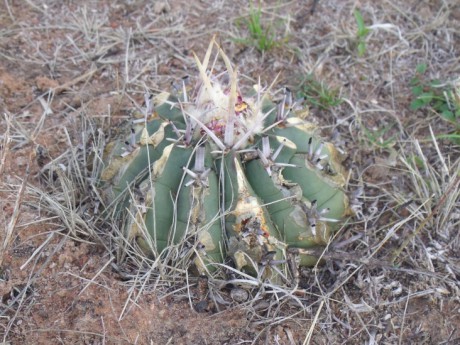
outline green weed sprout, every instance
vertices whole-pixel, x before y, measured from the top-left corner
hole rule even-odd
[[[457,144],[460,144],[460,86],[458,85],[449,86],[441,83],[441,81],[437,79],[427,80],[424,76],[427,69],[427,65],[423,63],[416,66],[416,73],[410,84],[412,93],[414,97],[410,105],[410,110],[417,110],[428,107],[432,109],[444,120],[450,123],[453,127],[452,132],[438,136],[438,138],[446,138],[450,139]]]
[[[251,2],[249,17],[243,19],[243,24],[247,29],[249,33],[249,37],[241,38],[237,38],[233,39],[235,42],[249,46],[255,47],[258,51],[263,52],[270,50],[273,48],[281,45],[287,41],[287,37],[277,41],[275,30],[272,24],[263,24],[262,15],[262,11],[261,7],[255,8]],[[236,21],[238,26],[240,21]]]
[[[298,93],[300,97],[304,97],[307,103],[313,107],[317,107],[321,110],[326,110],[337,106],[341,104],[342,100],[339,95],[339,90],[331,88],[323,82],[317,80],[312,74],[308,74],[301,84]]]
[[[369,28],[365,25],[363,17],[360,11],[358,10],[354,10],[354,15],[358,28],[356,35],[357,43],[357,48],[358,56],[360,57],[364,56],[364,55],[366,51],[366,38],[370,32]]]

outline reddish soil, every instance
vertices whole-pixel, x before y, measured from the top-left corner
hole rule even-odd
[[[418,49],[429,41],[435,46],[429,56],[441,77],[460,73],[458,57],[460,53],[460,7],[455,1],[390,1],[377,4],[372,1],[319,1],[314,13],[310,13],[313,1],[300,4],[266,1],[267,13],[280,13],[295,21],[286,28],[292,31],[290,43],[299,49],[277,47],[271,52],[262,54],[252,47],[235,44],[228,36],[245,30],[234,25],[235,19],[249,10],[242,0],[231,6],[220,1],[117,1],[6,1],[0,4],[0,132],[4,134],[0,142],[0,294],[0,343],[5,344],[190,344],[303,344],[321,301],[315,274],[306,272],[313,303],[302,317],[285,320],[267,320],[262,324],[255,314],[236,304],[218,312],[212,307],[197,311],[192,306],[200,301],[200,292],[197,286],[190,286],[191,301],[183,295],[154,290],[152,285],[140,291],[124,280],[111,264],[110,256],[105,247],[89,238],[74,239],[62,223],[45,212],[29,190],[20,192],[24,179],[31,186],[45,188],[40,173],[42,167],[68,149],[68,139],[78,143],[82,113],[97,120],[110,114],[113,122],[123,121],[142,100],[145,85],[155,91],[169,88],[171,83],[186,74],[194,73],[192,51],[202,56],[212,34],[220,32],[221,40],[244,75],[246,86],[254,83],[260,74],[266,83],[280,71],[279,85],[299,85],[298,76],[312,70],[318,78],[345,90],[346,96],[362,110],[373,109],[372,116],[362,116],[368,129],[390,126],[389,137],[401,126],[406,132],[424,140],[430,122],[439,134],[450,128],[431,113],[407,111],[411,93],[407,83],[423,53],[417,50],[417,59],[399,51],[397,30],[383,37],[387,48],[394,44],[398,75],[389,75],[388,58],[379,56],[381,36],[372,36],[367,48],[381,66],[372,65],[372,59],[356,59],[350,52],[349,42],[354,36],[352,9],[358,5],[369,20],[394,23],[403,33],[407,43]],[[351,246],[346,246],[350,260],[332,264],[317,275],[335,294],[326,302],[310,344],[442,344],[460,344],[460,316],[458,236],[446,245],[449,258],[428,268],[418,256],[420,252],[406,252],[401,267],[391,266],[386,259],[401,241],[392,238],[378,256],[364,263],[351,257]],[[325,134],[331,134],[338,120],[342,120],[341,134],[349,140],[343,145],[348,149],[364,146],[350,154],[350,165],[366,178],[368,185],[366,212],[377,205],[377,190],[403,181],[390,178],[396,171],[390,149],[373,146],[361,132],[351,139],[358,131],[352,109],[344,103],[338,110],[323,113],[314,120],[325,126]],[[341,240],[360,234],[363,245],[355,244],[360,253],[369,253],[386,234],[375,230],[403,219],[405,209],[395,211],[378,204],[381,218],[352,226]],[[441,148],[455,161],[459,150],[446,140]],[[445,22],[432,29],[428,26],[439,13]],[[403,239],[417,224],[409,223],[400,233]],[[422,248],[432,239],[427,235],[416,238]],[[130,41],[127,77],[125,59],[127,37]],[[394,282],[402,285],[401,292],[395,293],[390,285]],[[426,38],[411,26],[415,23],[425,30]],[[441,39],[448,29],[453,33],[450,41]],[[448,273],[446,261],[454,269],[454,273]],[[380,112],[372,108],[376,104],[383,106]],[[358,273],[345,280],[361,264]],[[370,237],[377,242],[364,244]],[[303,43],[307,34],[309,47]],[[349,56],[356,61],[349,66]],[[333,279],[328,276],[337,269]],[[293,313],[300,309],[290,306]]]

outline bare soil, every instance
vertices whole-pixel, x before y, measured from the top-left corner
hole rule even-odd
[[[410,82],[418,63],[427,63],[429,76],[449,83],[460,79],[460,5],[456,0],[318,1],[261,1],[263,25],[271,26],[279,44],[265,52],[233,39],[250,35],[243,19],[251,12],[247,1],[74,1],[6,0],[0,4],[0,269],[0,335],[2,344],[449,344],[460,344],[460,203],[458,193],[459,146],[440,138],[437,151],[430,135],[430,128],[436,136],[450,131],[452,127],[430,109],[410,110]],[[340,105],[323,109],[311,106],[312,120],[349,153],[347,164],[351,170],[350,189],[364,188],[362,214],[337,236],[335,249],[324,268],[303,271],[304,292],[309,296],[304,306],[283,304],[283,316],[234,303],[219,311],[213,305],[201,305],[199,286],[193,285],[177,293],[150,285],[141,289],[120,275],[104,245],[89,237],[74,236],[59,218],[42,210],[32,188],[47,189],[41,170],[73,144],[79,144],[83,116],[116,124],[126,119],[142,103],[146,87],[153,92],[167,89],[183,76],[196,73],[192,52],[201,57],[214,33],[242,74],[241,83],[249,87],[259,80],[268,85],[278,73],[278,85],[297,89],[309,73],[346,99]],[[425,195],[402,160],[417,154],[416,142],[437,172],[425,179],[442,186]],[[359,9],[370,29],[364,56],[358,56],[354,9]],[[406,238],[412,238],[394,263],[390,259]],[[449,172],[443,174],[438,151],[442,154]],[[435,207],[441,200],[444,211]],[[458,197],[446,200],[446,194]]]

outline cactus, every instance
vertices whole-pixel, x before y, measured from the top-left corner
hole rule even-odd
[[[200,77],[192,92],[185,78],[176,94],[163,93],[153,99],[154,107],[150,107],[152,101],[145,99],[149,108],[144,117],[137,121],[127,137],[122,136],[106,146],[104,153],[105,166],[101,175],[101,188],[107,202],[107,211],[122,224],[126,240],[134,242],[146,254],[156,258],[164,258],[168,252],[187,242],[191,260],[199,273],[213,273],[227,257],[232,258],[237,269],[269,278],[284,272],[275,265],[285,263],[289,252],[300,252],[298,263],[303,266],[313,266],[319,259],[308,250],[327,245],[340,220],[351,213],[345,188],[346,184],[345,171],[341,165],[344,155],[331,144],[321,139],[315,126],[306,121],[307,111],[300,109],[289,90],[285,89],[282,99],[276,104],[269,99],[270,87],[266,91],[258,84],[251,96],[242,95],[237,84],[237,73],[224,53],[213,39],[202,62],[195,57]],[[216,74],[210,57],[216,48],[216,62],[220,56],[227,71]]]

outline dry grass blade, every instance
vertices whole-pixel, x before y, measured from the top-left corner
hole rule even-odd
[[[434,216],[438,214],[439,210],[444,207],[446,202],[453,191],[457,191],[460,183],[460,175],[457,175],[456,177],[450,184],[444,193],[439,200],[436,206],[420,224],[410,236],[406,238],[399,248],[393,253],[390,262],[394,263],[401,253],[409,244],[420,232],[425,226],[429,221],[431,221]]]
[[[6,130],[2,137],[3,143],[2,141],[0,152],[0,176],[3,176],[3,173],[5,169],[5,165],[10,149],[10,147],[12,140],[10,132],[10,121],[8,120],[8,116],[5,112],[4,116],[6,121]]]
[[[440,150],[436,138],[431,130],[432,139],[437,153],[437,161],[430,163],[421,150],[419,144],[416,144],[422,167],[418,168],[416,161],[402,160],[411,172],[414,188],[419,198],[429,207],[435,199],[437,204],[432,209],[428,209],[427,215],[423,217],[420,223],[417,227],[392,254],[390,261],[392,264],[396,261],[403,251],[420,233],[430,222],[437,222],[435,229],[437,232],[439,228],[448,228],[446,223],[459,206],[457,205],[460,194],[459,188],[460,182],[460,160],[453,162],[449,168],[446,164],[446,160],[443,156]],[[435,220],[439,217],[439,221]]]
[[[309,329],[306,337],[303,343],[303,345],[309,345],[311,341],[312,336],[314,332],[314,329],[318,321],[319,317],[324,305],[324,301],[323,299],[320,303],[320,304],[313,320]]]
[[[64,175],[61,175],[61,185],[63,190],[60,194],[55,194],[51,195],[41,189],[34,186],[27,186],[27,192],[34,202],[28,202],[30,206],[44,213],[53,215],[59,218],[60,220],[70,232],[74,240],[94,243],[90,240],[84,240],[87,238],[93,239],[97,238],[94,228],[91,227],[85,218],[84,214],[80,214],[79,206],[76,203],[74,191],[71,187],[73,185],[69,181],[65,179]]]
[[[0,266],[2,264],[6,250],[11,242],[14,232],[15,228],[19,218],[21,206],[23,201],[24,194],[26,190],[29,176],[29,167],[27,167],[25,177],[24,177],[20,186],[18,192],[15,203],[12,216],[7,226],[6,231],[5,237],[2,246],[0,256]]]

